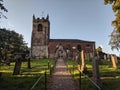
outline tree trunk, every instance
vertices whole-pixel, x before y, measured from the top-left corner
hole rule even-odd
[[[30,58],[28,58],[28,69],[31,69],[31,65]]]

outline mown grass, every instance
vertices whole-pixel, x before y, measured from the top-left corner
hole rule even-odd
[[[102,90],[120,90],[120,63],[118,63],[118,69],[116,70],[112,67],[112,63],[111,61],[103,60],[102,59],[102,63],[103,64],[99,65],[99,70],[101,78],[102,84]],[[73,75],[75,82],[76,80],[76,85],[78,88],[79,90],[79,81],[80,75],[78,70],[77,69],[77,64],[78,66],[77,62],[76,62],[72,60],[67,60],[67,62],[68,68],[72,75]],[[96,90],[96,88],[86,77],[82,75],[81,80],[83,90]],[[86,75],[92,79],[92,61],[90,61],[86,60],[85,63],[86,61],[86,65],[88,72],[86,73],[88,74]],[[74,66],[74,70],[73,68]]]
[[[48,61],[52,68],[54,64],[54,60],[52,59],[41,59],[39,60],[31,60],[31,69],[28,69],[27,67],[27,63],[26,61],[22,62],[21,70],[20,75],[12,75],[13,73],[13,71],[15,63],[13,61],[10,66],[4,65],[3,64],[0,68],[0,72],[2,72],[2,77],[0,79],[0,90],[30,90],[30,89],[39,77],[44,74],[44,73],[46,69],[47,74],[49,74],[48,63]],[[34,90],[44,90],[44,89],[45,84],[44,83],[45,81],[43,77],[38,84],[36,86]]]

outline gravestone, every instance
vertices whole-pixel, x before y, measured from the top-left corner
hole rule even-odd
[[[75,53],[75,61],[79,62],[78,63],[79,65],[80,59],[80,53],[81,52],[77,51]]]
[[[104,60],[107,60],[107,55],[104,55]]]
[[[93,80],[100,88],[102,86],[100,78],[99,67],[99,58],[96,56],[95,56],[92,61],[92,68],[93,76]]]
[[[80,53],[80,55],[78,57],[78,70],[84,73],[87,73],[87,70],[85,62],[84,52],[83,49]],[[81,66],[80,63],[80,57],[81,59]]]
[[[84,55],[84,51],[82,49],[81,54],[81,64],[82,62],[81,66],[81,70],[82,72],[86,71],[85,59]]]
[[[114,69],[117,69],[117,63],[116,65],[117,61],[114,55],[111,55],[111,59],[112,63]]]
[[[107,61],[110,61],[110,56],[111,55],[107,54]]]

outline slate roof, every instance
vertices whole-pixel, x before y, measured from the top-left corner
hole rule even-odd
[[[76,39],[49,39],[50,42],[84,42],[95,43],[95,41],[88,41]]]

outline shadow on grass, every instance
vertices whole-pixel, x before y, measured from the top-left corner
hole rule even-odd
[[[34,75],[31,74],[27,75],[16,75],[14,76],[9,73],[2,73],[2,77],[0,79],[0,90],[30,90],[30,89],[32,86],[36,81],[42,74],[38,74]],[[44,78],[42,79],[41,80],[37,85],[34,90],[44,90]]]

